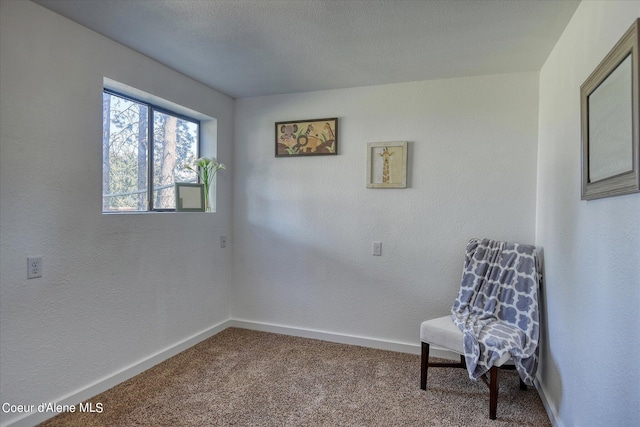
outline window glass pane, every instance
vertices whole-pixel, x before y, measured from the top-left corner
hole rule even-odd
[[[174,182],[197,182],[197,177],[195,173],[185,168],[185,164],[192,165],[198,156],[198,136],[199,128],[198,124],[160,111],[154,111],[153,117],[154,133],[154,148],[153,205],[154,209],[175,209],[175,197]]]
[[[147,106],[103,91],[103,212],[126,211],[147,211],[147,190],[148,113]]]

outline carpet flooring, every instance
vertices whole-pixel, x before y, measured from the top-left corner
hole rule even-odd
[[[420,356],[236,328],[230,328],[89,400],[94,408],[101,402],[103,413],[63,413],[41,424],[45,427],[66,426],[367,426],[551,426],[535,387],[521,392],[516,371],[501,371],[497,421],[488,419],[489,394],[486,385],[469,380],[466,370],[451,368],[430,368],[426,392],[419,388]]]

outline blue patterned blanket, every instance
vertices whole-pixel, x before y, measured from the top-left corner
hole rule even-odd
[[[464,351],[470,379],[477,380],[507,353],[510,353],[521,379],[528,385],[532,385],[537,367],[537,352],[539,331],[538,291],[541,277],[537,254],[535,246],[509,243],[485,239],[472,239],[468,244],[459,294],[451,309],[453,319],[464,335]]]

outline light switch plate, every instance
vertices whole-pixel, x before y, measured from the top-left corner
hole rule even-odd
[[[373,241],[372,244],[372,255],[377,256],[381,256],[381,242],[379,241]]]

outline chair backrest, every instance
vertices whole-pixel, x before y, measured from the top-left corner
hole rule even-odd
[[[541,275],[535,246],[504,242],[487,239],[471,239],[467,246],[465,261],[459,294],[452,307],[453,320],[462,331],[464,335],[465,356],[471,377],[475,379],[489,368],[508,351],[512,355],[522,379],[531,385],[537,365],[537,351],[539,336],[538,292]]]
[[[459,294],[451,309],[458,313],[467,311],[484,315],[491,315],[500,320],[517,326],[524,330],[528,329],[530,320],[538,321],[538,292],[540,276],[535,246],[484,239],[471,239],[467,246],[464,267]]]

